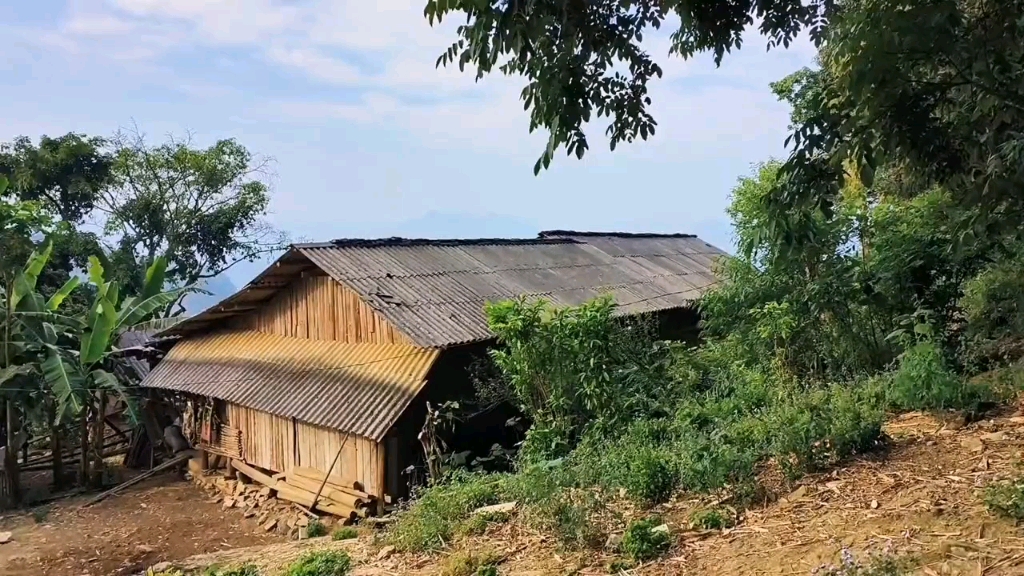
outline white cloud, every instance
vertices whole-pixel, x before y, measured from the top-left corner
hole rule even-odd
[[[34,31],[33,43],[88,59],[130,61],[137,69],[146,63],[153,65],[154,75],[184,93],[196,96],[247,92],[244,87],[226,84],[219,90],[208,81],[189,77],[191,70],[175,53],[200,53],[214,61],[226,50],[304,77],[338,92],[338,98],[277,92],[272,99],[255,94],[256,105],[240,112],[241,116],[311,122],[334,120],[402,129],[433,146],[463,146],[535,156],[547,135],[528,135],[529,117],[519,100],[522,78],[503,78],[498,71],[478,84],[471,69],[461,73],[456,66],[435,68],[436,57],[455,39],[453,20],[431,27],[423,15],[423,0],[72,0],[65,20],[52,30]],[[785,126],[785,111],[776,104],[765,86],[810,59],[809,42],[801,41],[792,53],[764,52],[764,41],[754,35],[739,53],[728,55],[721,68],[716,68],[708,54],[688,61],[669,55],[668,33],[660,32],[645,39],[649,51],[666,73],[650,85],[654,112],[660,123],[655,148],[644,146],[642,155],[673,148],[690,151],[695,147],[713,150],[773,133]],[[593,152],[606,147],[604,118],[587,129]]]
[[[313,78],[334,84],[351,85],[357,85],[362,83],[364,79],[360,71],[355,67],[339,59],[333,57],[315,48],[304,48],[276,45],[268,48],[265,55],[269,62],[300,70]]]

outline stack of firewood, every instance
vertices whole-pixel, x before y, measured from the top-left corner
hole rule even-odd
[[[232,460],[232,465],[236,471],[272,489],[276,494],[277,498],[322,511],[338,517],[347,523],[376,514],[378,502],[376,498],[352,486],[344,486],[333,476],[325,483],[325,475],[317,470],[305,467],[296,467],[286,473],[276,474],[272,476],[237,460]]]

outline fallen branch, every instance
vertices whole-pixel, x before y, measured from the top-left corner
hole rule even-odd
[[[85,508],[93,505],[120,491],[156,474],[161,471],[168,469],[176,465],[184,462],[195,455],[193,451],[186,451],[138,476],[127,481],[107,491],[100,494],[83,504],[80,508]]]

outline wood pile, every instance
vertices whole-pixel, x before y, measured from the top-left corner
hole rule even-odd
[[[273,497],[299,505],[306,509],[311,508],[335,516],[347,524],[374,515],[378,505],[377,498],[351,486],[341,485],[334,477],[325,483],[323,473],[311,468],[297,467],[286,473],[271,475],[236,459],[231,459],[231,465],[240,477],[238,481],[219,479],[214,482],[221,491],[228,491],[232,506],[236,503],[249,508],[262,506],[268,498]],[[249,484],[246,479],[256,483]]]
[[[358,518],[365,518],[374,514],[377,508],[376,498],[351,486],[344,486],[332,477],[325,482],[325,475],[317,470],[305,467],[295,467],[278,480],[276,486],[279,497],[295,502],[304,506],[309,506],[317,492],[321,493],[314,508],[354,521]]]

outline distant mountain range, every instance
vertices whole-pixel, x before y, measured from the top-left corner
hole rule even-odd
[[[222,274],[206,281],[202,287],[211,294],[195,293],[188,294],[182,302],[188,315],[194,315],[219,302],[237,291],[237,287],[227,276]]]

